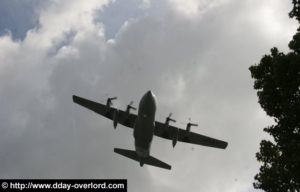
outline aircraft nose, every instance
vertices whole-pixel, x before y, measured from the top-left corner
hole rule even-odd
[[[146,93],[147,97],[153,97],[154,95],[152,91],[150,90]]]
[[[156,107],[156,98],[152,91],[150,90],[146,92],[142,98],[139,105],[139,114],[141,110],[143,112],[141,113],[150,114],[155,113]]]
[[[149,90],[145,95],[145,101],[146,99],[149,103],[149,101],[154,102],[155,102],[155,96],[151,90]]]

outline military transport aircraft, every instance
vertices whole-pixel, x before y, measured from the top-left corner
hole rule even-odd
[[[139,104],[138,113],[137,115],[130,113],[130,110],[136,110],[136,108],[132,107],[132,101],[127,107],[126,112],[112,107],[112,100],[118,99],[115,97],[107,99],[106,105],[98,103],[73,95],[73,101],[78,104],[91,110],[109,119],[113,120],[113,125],[115,129],[118,123],[130,128],[133,128],[133,133],[135,141],[135,151],[125,149],[115,148],[114,152],[139,162],[141,167],[145,164],[167,169],[171,169],[171,166],[151,156],[150,153],[151,142],[153,138],[153,135],[171,140],[174,148],[177,142],[178,141],[223,149],[225,149],[229,143],[219,140],[195,133],[190,131],[191,126],[199,126],[189,122],[186,127],[186,130],[169,125],[169,121],[176,122],[174,119],[171,119],[171,113],[166,119],[165,123],[155,121],[156,103],[156,98],[152,91],[148,91],[142,98]]]

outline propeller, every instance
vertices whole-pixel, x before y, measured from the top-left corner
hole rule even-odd
[[[188,131],[189,132],[192,126],[196,126],[197,128],[198,124],[196,123],[191,123],[191,121],[192,121],[190,117],[188,119],[188,123],[180,122],[180,124],[185,125],[186,125],[186,131]]]
[[[192,122],[191,117],[188,118],[190,124],[193,126],[198,126],[198,124],[194,123],[190,123]]]
[[[191,118],[190,117],[188,118],[189,122],[187,123],[186,130],[187,131],[189,132],[191,128],[191,126],[197,126],[199,125],[195,123],[191,123]]]
[[[169,113],[169,115],[170,116],[166,117],[166,124],[168,125],[170,121],[175,122],[177,121],[173,119],[170,117],[174,114],[173,113]]]
[[[170,112],[168,118],[169,118],[173,115],[172,111],[171,114]]]
[[[106,107],[110,108],[111,106],[112,104],[113,106],[112,100],[116,100],[118,98],[116,97],[112,97],[107,99]]]
[[[129,105],[130,106],[135,102],[131,101]]]
[[[191,121],[191,117],[188,118],[188,123],[191,123],[192,119]],[[180,122],[180,124],[184,125],[188,124],[185,122]]]
[[[130,109],[136,110],[136,108],[132,106],[134,102],[135,101],[131,101],[129,105],[127,105],[131,108]]]
[[[136,108],[132,106],[134,102],[132,100],[127,106],[126,112],[129,113],[130,111],[130,109],[136,110]]]

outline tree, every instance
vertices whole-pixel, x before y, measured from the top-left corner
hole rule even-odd
[[[300,0],[293,0],[292,3],[293,1],[293,5],[294,5],[292,10],[289,14],[290,17],[296,17],[296,18],[300,23]]]
[[[276,124],[265,128],[264,131],[268,133],[273,137],[274,141],[262,140],[260,144],[260,151],[256,155],[257,160],[262,163],[260,171],[255,177],[254,188],[261,189],[270,192],[300,192],[300,27],[289,44],[290,52],[286,54],[279,52],[276,47],[271,49],[271,54],[263,56],[259,64],[250,67],[251,76],[255,79],[254,84],[254,88],[257,92],[259,103],[268,115],[274,118]],[[300,22],[300,0],[293,0],[294,8],[290,13],[290,17],[295,17]]]

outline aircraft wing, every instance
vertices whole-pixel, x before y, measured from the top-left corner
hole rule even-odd
[[[73,95],[73,102],[74,102],[97,113],[109,119],[113,120],[114,118],[115,111],[119,112],[118,113],[118,123],[130,128],[133,128],[135,121],[137,116],[133,114],[129,114],[121,110],[111,107],[108,110],[106,106],[100,103],[99,103],[83,98]]]
[[[155,122],[155,126],[154,135],[155,135],[159,137],[175,141],[174,140],[194,144],[200,145],[217,148],[224,149],[226,148],[228,144],[227,142],[212,138],[199,134],[192,132],[187,132],[187,131],[170,125],[166,126],[165,124],[159,122]]]

